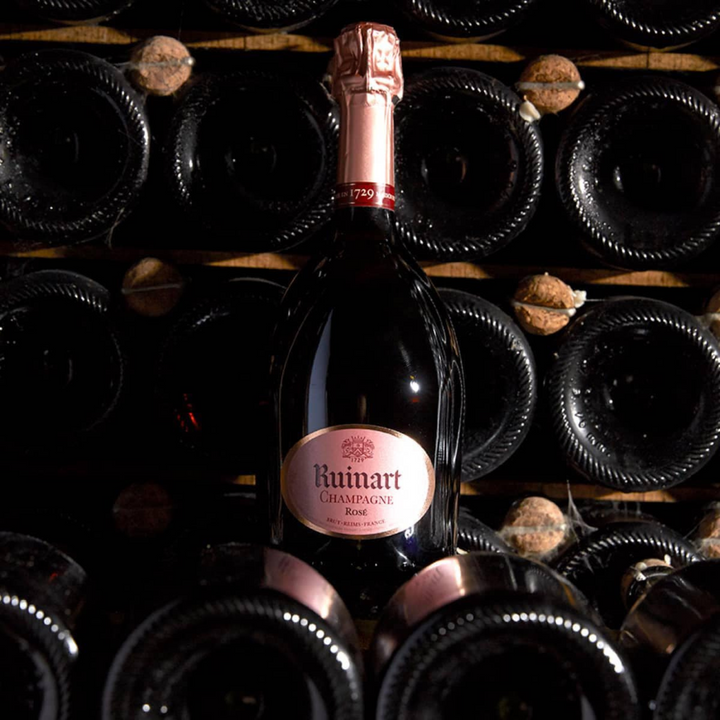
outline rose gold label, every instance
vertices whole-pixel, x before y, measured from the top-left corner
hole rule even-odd
[[[303,438],[288,453],[282,468],[282,493],[285,503],[296,518],[306,526],[323,534],[359,539],[379,538],[395,534],[413,525],[425,515],[432,501],[435,488],[434,470],[429,457],[418,443],[402,433],[375,426],[355,425],[325,428]]]
[[[338,185],[336,192],[336,203],[338,207],[373,207],[394,210],[395,206],[395,191],[394,186],[367,182],[355,182]]]

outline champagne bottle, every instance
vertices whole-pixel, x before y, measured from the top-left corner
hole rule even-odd
[[[304,720],[361,720],[363,716],[362,680],[358,643],[353,622],[342,600],[321,575],[299,560],[276,549],[230,544],[208,548],[202,560],[199,585],[154,612],[131,633],[112,662],[103,694],[102,720],[174,720],[222,718],[300,718]]]
[[[127,364],[125,346],[117,326],[111,317],[109,292],[99,284],[77,273],[58,270],[45,270],[12,279],[0,286],[0,401],[4,410],[0,423],[0,442],[6,455],[23,453],[38,455],[60,453],[74,445],[86,443],[115,415],[126,390]]]
[[[88,578],[84,570],[74,560],[51,545],[37,538],[11,532],[0,532],[0,705],[3,715],[14,720],[34,720],[38,719],[67,720],[83,716],[79,714],[83,696],[77,685],[77,672],[80,649],[76,633],[87,591]]]
[[[335,236],[330,247],[301,271],[285,294],[276,334],[271,376],[276,430],[268,483],[271,541],[303,557],[325,573],[358,615],[371,617],[396,586],[423,566],[455,550],[460,461],[460,428],[463,408],[462,371],[454,331],[437,291],[396,239],[393,222],[393,105],[402,95],[399,41],[391,27],[362,22],[345,29],[336,41],[332,89],[341,106],[342,122]]]
[[[720,111],[715,103],[698,90],[676,79],[659,76],[647,76],[620,80],[589,93],[573,113],[560,141],[556,162],[556,179],[560,199],[567,215],[589,250],[610,265],[626,268],[656,268],[681,264],[707,248],[715,241],[720,229],[720,182],[715,169],[720,158]]]
[[[161,412],[170,431],[195,456],[236,472],[257,473],[267,461],[266,438],[262,432],[268,401],[267,369],[270,355],[270,339],[283,290],[280,285],[263,279],[239,278],[220,285],[196,300],[173,324],[162,348],[157,381]],[[243,342],[241,353],[237,352],[239,336]]]
[[[87,53],[68,49],[51,49],[27,53],[14,60],[0,76],[0,121],[3,131],[0,141],[0,221],[10,232],[21,239],[47,245],[68,244],[96,238],[112,231],[126,215],[139,194],[149,171],[150,132],[143,101],[118,69],[107,62]]]
[[[454,0],[396,0],[399,9],[414,22],[435,36],[448,39],[483,40],[503,32],[522,21],[536,4],[536,0],[486,0],[470,2]]]
[[[466,403],[462,465],[462,482],[475,480],[494,471],[510,458],[525,440],[531,426],[536,404],[538,383],[533,352],[524,334],[510,318],[498,307],[478,296],[458,290],[443,288],[440,293],[449,313],[458,338],[465,375],[465,389]]]
[[[715,0],[700,0],[689,3],[676,0],[669,2],[657,2],[657,0],[584,0],[585,5],[593,17],[611,33],[620,40],[633,46],[662,49],[675,48],[693,43],[710,34],[720,25],[720,7]]]
[[[66,24],[87,23],[95,23],[106,20],[128,8],[135,0],[14,0],[17,4],[39,18],[47,21]]]
[[[720,643],[720,560],[704,560],[670,573],[661,570],[652,574],[644,565],[630,570],[639,579],[642,589],[621,629],[620,640],[644,671],[654,720],[712,720],[720,709],[720,694],[717,681],[717,660]]]
[[[512,548],[491,528],[475,516],[467,506],[460,504],[458,516],[458,552],[485,551],[501,553],[512,552]]]
[[[544,162],[541,135],[537,124],[524,119],[520,111],[522,101],[515,92],[494,78],[474,69],[451,67],[438,67],[419,74],[408,83],[407,93],[397,112],[397,224],[402,239],[417,258],[451,261],[480,259],[502,249],[527,227],[540,201]]]
[[[308,238],[330,221],[338,127],[330,99],[320,83],[300,72],[246,69],[205,75],[187,92],[173,119],[166,141],[166,169],[170,193],[179,211],[202,232],[211,234],[214,239],[235,250],[260,252],[284,250]]]
[[[251,30],[262,32],[289,31],[297,29],[319,18],[335,4],[338,0],[284,0],[280,3],[275,0],[204,0],[205,4],[221,16],[231,22]]]
[[[696,562],[699,558],[691,542],[675,531],[650,517],[627,512],[615,512],[604,516],[597,514],[593,522],[601,526],[562,553],[553,564],[554,568],[568,579],[585,595],[609,627],[616,629],[622,624],[627,608],[622,590],[622,580],[627,570],[636,563],[650,559],[660,560],[676,568]]]
[[[652,299],[625,297],[603,302],[577,319],[566,335],[546,378],[550,417],[557,439],[570,467],[589,481],[625,491],[639,491],[670,487],[688,479],[704,467],[720,446],[720,351],[716,340],[692,315],[673,305]]]
[[[419,572],[394,595],[378,622],[370,653],[377,704],[376,720],[450,720],[457,717],[564,719],[604,718],[622,720],[640,717],[638,697],[632,671],[610,636],[588,613],[581,596],[570,584],[543,564],[508,554],[475,552],[441,560]]]

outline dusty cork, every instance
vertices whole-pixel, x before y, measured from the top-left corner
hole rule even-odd
[[[712,559],[720,558],[720,509],[714,509],[706,514],[701,521],[695,538],[697,547],[704,557]]]
[[[711,332],[718,338],[720,338],[720,290],[718,288],[707,303],[705,310],[707,317],[707,324]]]
[[[547,558],[563,544],[567,535],[568,526],[564,515],[558,506],[550,500],[540,497],[528,497],[513,505],[508,512],[498,534],[522,556],[534,559]]]
[[[532,334],[545,336],[555,333],[565,327],[574,313],[578,303],[577,295],[568,285],[558,278],[545,274],[529,276],[520,281],[513,298],[513,306],[516,317],[523,329]]]
[[[136,87],[149,94],[159,96],[168,96],[174,93],[190,79],[194,61],[185,45],[171,37],[163,36],[156,36],[144,42],[135,48],[131,56],[131,78]]]
[[[570,106],[578,97],[584,86],[578,69],[574,63],[563,56],[551,54],[538,57],[529,63],[524,70],[516,87],[523,98],[532,103],[541,114],[552,114],[560,112]]]
[[[148,317],[160,317],[170,312],[177,304],[183,292],[185,283],[183,277],[174,265],[155,258],[144,258],[130,268],[126,273],[123,280],[122,291],[123,297],[128,308],[141,315]]]
[[[155,537],[163,533],[170,525],[173,515],[173,504],[170,495],[162,486],[155,483],[134,483],[122,490],[115,502],[112,510],[114,523],[117,530],[126,536],[132,538],[148,538]]]

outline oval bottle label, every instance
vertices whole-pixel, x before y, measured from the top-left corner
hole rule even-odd
[[[323,534],[351,539],[369,539],[385,537],[398,533],[417,523],[429,509],[435,491],[435,475],[431,460],[421,446],[407,435],[382,427],[363,425],[346,425],[326,428],[304,437],[289,451],[283,464],[281,476],[282,496],[288,508],[297,519],[308,527]]]

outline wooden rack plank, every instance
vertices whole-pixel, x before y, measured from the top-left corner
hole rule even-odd
[[[697,486],[683,485],[668,489],[643,492],[631,492],[627,493],[595,485],[580,483],[506,481],[501,478],[493,478],[488,480],[480,480],[462,484],[461,491],[463,495],[473,496],[516,497],[529,493],[542,495],[557,500],[564,500],[570,496],[574,499],[630,502],[671,503],[688,501],[705,502],[720,499],[720,485]]]
[[[180,32],[140,29],[124,29],[102,26],[54,27],[0,24],[0,41],[22,41],[52,43],[72,43],[122,46],[135,44],[155,34],[166,34],[176,36],[192,49],[218,49],[242,51],[280,51],[306,53],[330,53],[333,39],[312,37],[296,34],[248,34],[237,31],[200,31],[184,30]],[[599,68],[646,69],[664,71],[703,72],[720,69],[720,56],[702,56],[688,53],[648,52],[621,49],[589,51],[574,49],[555,49],[554,52],[568,56],[581,66]],[[523,62],[542,53],[542,49],[530,47],[514,47],[485,43],[446,43],[438,41],[408,41],[403,43],[403,54],[405,58],[504,63]]]
[[[122,247],[110,247],[98,244],[88,244],[36,249],[24,249],[7,242],[0,244],[0,257],[24,259],[73,260],[93,260],[112,261],[130,264],[142,258],[155,256],[182,265],[199,265],[245,269],[297,271],[306,263],[307,257],[303,255],[276,253],[247,254],[227,251]],[[478,280],[495,279],[517,280],[527,275],[548,272],[561,278],[570,283],[648,287],[713,287],[720,284],[720,273],[700,273],[657,271],[630,271],[608,268],[581,268],[533,265],[499,265],[464,262],[447,263],[423,262],[424,270],[432,277],[458,278]]]
[[[572,482],[568,483],[555,482],[508,480],[496,477],[486,480],[480,480],[461,484],[461,494],[467,496],[502,497],[516,498],[529,493],[542,495],[557,500],[566,500],[570,496],[575,500],[592,500],[652,503],[674,503],[686,501],[706,502],[720,499],[720,485],[691,486],[685,485],[667,489],[643,492],[632,492],[626,493],[596,485]],[[242,475],[232,479],[233,484],[255,486],[255,475]]]

